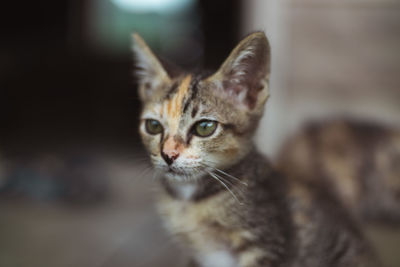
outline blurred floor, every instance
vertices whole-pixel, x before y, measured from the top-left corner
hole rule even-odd
[[[103,159],[103,164],[112,175],[110,186],[111,192],[108,201],[93,205],[77,206],[64,203],[16,201],[9,200],[0,202],[1,219],[0,224],[0,266],[15,267],[63,267],[69,266],[102,267],[112,266],[116,267],[139,266],[179,266],[185,261],[183,256],[176,249],[171,238],[166,235],[157,216],[153,202],[157,185],[152,179],[150,172],[144,165],[136,164],[137,160],[129,160],[110,157]]]

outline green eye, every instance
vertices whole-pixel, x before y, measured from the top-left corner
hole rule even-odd
[[[194,128],[194,133],[198,136],[203,137],[207,137],[213,134],[215,131],[217,127],[217,122],[213,121],[206,120],[196,123],[196,124]]]
[[[163,128],[160,122],[156,120],[151,119],[147,119],[145,123],[146,131],[150,134],[155,135],[161,133],[163,130]]]

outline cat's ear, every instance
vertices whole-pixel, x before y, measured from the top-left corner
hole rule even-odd
[[[206,80],[212,83],[218,94],[222,94],[222,97],[231,101],[239,107],[251,111],[256,111],[261,110],[269,95],[268,85],[270,70],[270,47],[267,38],[263,32],[256,32],[246,37],[236,46],[217,72]]]
[[[142,38],[138,34],[134,33],[132,36],[133,42],[133,51],[135,59],[135,74],[138,79],[139,83],[139,95],[142,101],[146,101],[150,99],[160,88],[164,84],[170,83],[170,78],[166,70],[165,70],[160,62],[150,49]]]

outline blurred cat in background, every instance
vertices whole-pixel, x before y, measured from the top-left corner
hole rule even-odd
[[[278,163],[287,174],[310,183],[323,183],[327,186],[333,188],[345,206],[358,218],[369,221],[400,223],[400,130],[383,126],[376,123],[351,120],[338,119],[328,121],[311,123],[287,141],[280,152]]]

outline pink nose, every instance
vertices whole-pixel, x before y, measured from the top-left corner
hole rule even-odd
[[[162,150],[161,155],[168,165],[171,165],[179,156],[183,149],[183,145],[177,142],[171,137],[169,137],[165,142]]]
[[[162,152],[161,151],[161,155],[167,164],[170,165],[173,163],[176,158],[178,158],[179,154],[169,155]]]

